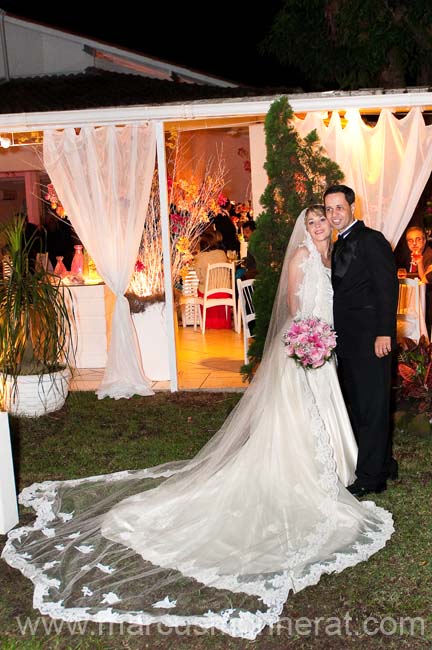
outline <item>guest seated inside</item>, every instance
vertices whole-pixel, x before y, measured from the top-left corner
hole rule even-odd
[[[228,214],[221,212],[219,214],[211,216],[210,219],[217,231],[221,232],[222,238],[222,246],[225,251],[235,251],[239,256],[240,248],[240,242],[238,238],[236,228]]]
[[[207,268],[209,264],[222,263],[227,263],[228,260],[225,252],[219,248],[218,237],[212,226],[203,233],[200,239],[200,251],[196,256],[194,262],[194,268],[199,279],[198,292],[199,297],[203,297],[205,289]],[[206,329],[231,329],[231,324],[232,308],[222,305],[213,307],[207,310],[206,319]],[[219,293],[213,296],[214,298],[221,297],[226,297],[227,294]]]
[[[246,256],[242,260],[241,269],[244,269],[244,271],[239,277],[244,280],[249,279],[254,279],[257,273],[255,257],[251,253],[248,246],[247,252]],[[244,241],[248,244],[253,234],[256,229],[256,224],[253,220],[249,220],[244,223],[242,227],[243,237]]]
[[[47,247],[50,261],[54,269],[57,262],[57,256],[62,256],[64,265],[68,271],[71,269],[72,260],[75,253],[74,246],[81,243],[74,230],[71,223],[66,217],[62,219],[51,213],[46,216],[45,223],[45,228],[47,232]]]
[[[411,275],[415,274],[420,280],[426,284],[426,311],[425,318],[428,335],[430,336],[432,324],[432,249],[427,243],[426,231],[420,226],[413,226],[408,228],[405,234],[406,247],[402,252],[402,256],[398,261],[398,268],[404,270]],[[399,269],[398,274],[401,275]]]

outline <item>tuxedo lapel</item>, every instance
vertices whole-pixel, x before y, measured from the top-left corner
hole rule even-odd
[[[335,282],[339,282],[344,277],[348,270],[353,259],[355,259],[358,242],[358,233],[365,227],[363,222],[359,220],[352,228],[349,234],[346,238],[339,238],[334,246],[332,258],[332,278]]]

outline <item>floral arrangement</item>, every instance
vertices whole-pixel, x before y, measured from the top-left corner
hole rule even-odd
[[[288,330],[284,333],[283,338],[286,354],[295,360],[297,364],[305,368],[318,368],[331,358],[332,352],[336,345],[336,334],[329,323],[317,317],[312,317],[305,319],[298,319],[294,320]]]
[[[210,173],[211,162],[209,162],[201,182],[181,178],[177,179],[170,179],[170,204],[171,250],[172,254],[171,259],[173,277],[174,281],[180,277],[183,269],[188,268],[193,260],[193,255],[197,248],[200,237],[209,224],[209,214],[220,212],[221,190],[224,184],[224,171],[220,163],[214,174]]]
[[[57,215],[61,218],[66,218],[66,214],[64,208],[61,203],[56,192],[53,184],[49,183],[47,186],[47,192],[44,197],[50,204],[52,210],[54,210]]]
[[[201,235],[209,224],[209,214],[220,211],[221,202],[228,202],[222,193],[225,182],[225,169],[222,157],[218,156],[216,160],[208,160],[201,178],[186,177],[186,172],[182,166],[182,153],[180,149],[177,134],[173,133],[168,139],[167,148],[173,152],[168,160],[169,175],[168,180],[169,204],[170,208],[171,262],[172,277],[174,285],[179,285],[183,276],[188,272]],[[163,294],[162,242],[161,233],[158,176],[156,171],[154,175],[147,216],[135,269],[127,293],[143,298]]]
[[[146,307],[155,302],[164,300],[164,289],[162,263],[162,243],[160,219],[160,210],[157,172],[154,172],[149,205],[137,259],[135,263],[134,270],[126,294],[130,304],[131,312],[136,313],[145,311]]]
[[[416,411],[427,415],[429,419],[432,419],[432,345],[423,335],[418,343],[408,338],[402,339],[399,350],[398,359],[398,380],[397,389],[399,399],[416,400]]]

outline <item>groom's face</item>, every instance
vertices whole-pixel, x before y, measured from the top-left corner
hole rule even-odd
[[[325,208],[327,217],[331,225],[338,230],[343,230],[349,226],[353,222],[354,218],[355,204],[350,205],[346,199],[344,194],[341,192],[339,193],[330,194],[325,197]]]

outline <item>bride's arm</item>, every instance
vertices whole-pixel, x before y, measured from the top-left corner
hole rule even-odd
[[[295,317],[295,316],[301,308],[299,293],[303,281],[304,275],[303,265],[309,254],[307,247],[302,246],[297,249],[289,263],[288,268],[288,289],[287,294],[288,312],[291,317]]]

